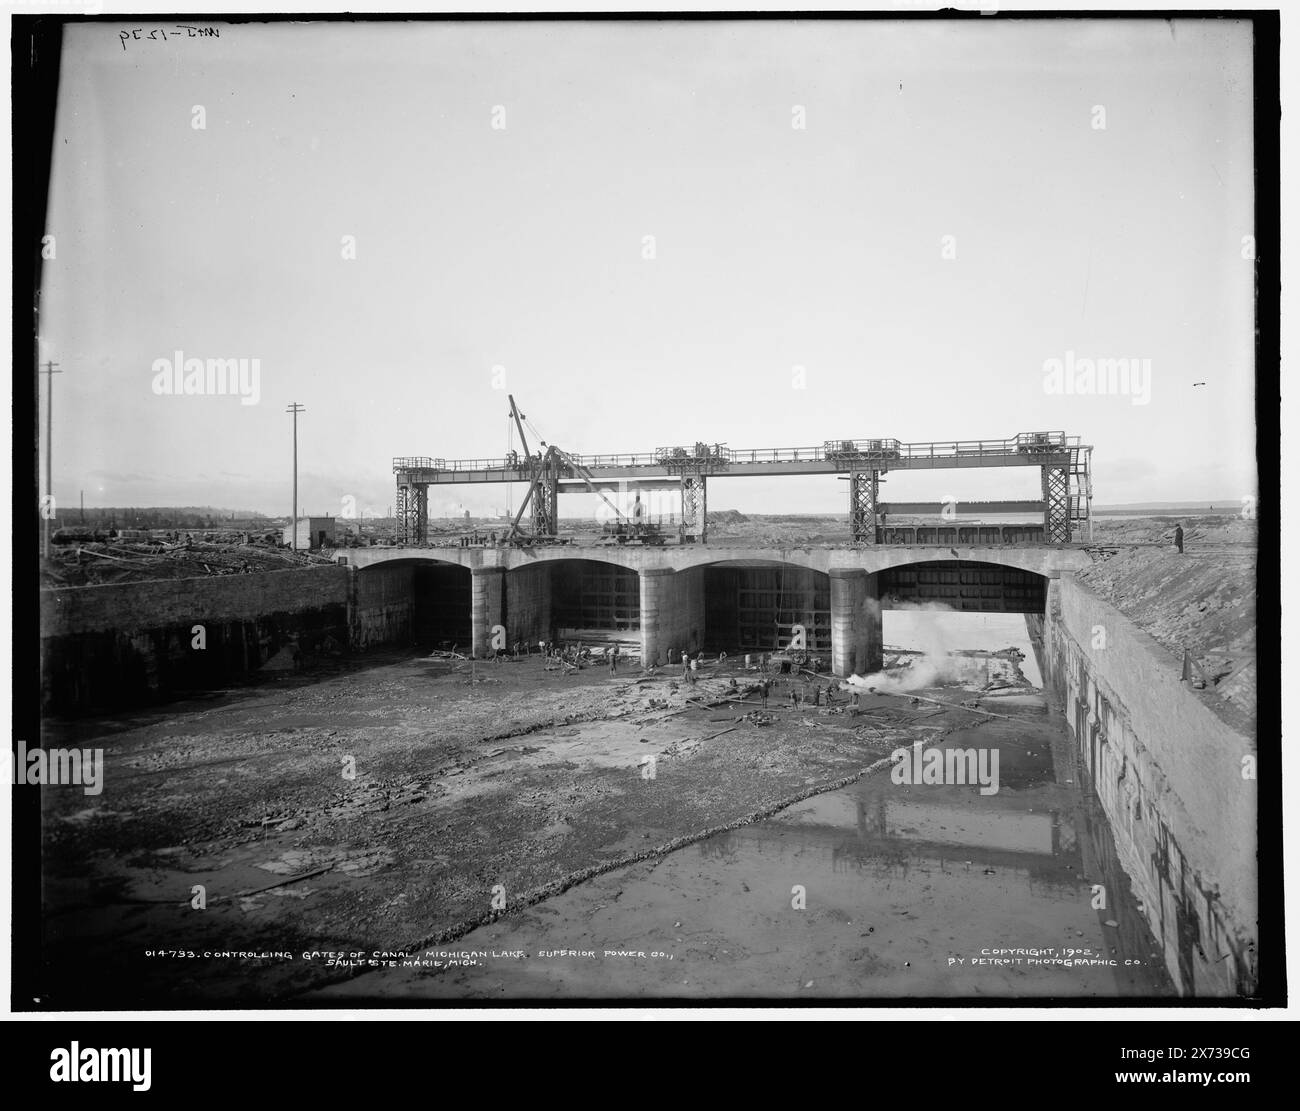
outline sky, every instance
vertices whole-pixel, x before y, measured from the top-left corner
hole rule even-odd
[[[834,438],[989,439],[1060,429],[1092,446],[1095,502],[1238,500],[1255,492],[1252,212],[1251,28],[1238,20],[519,22],[209,24],[220,36],[191,37],[171,23],[72,25],[65,31],[40,324],[42,359],[54,359],[54,491],[59,504],[209,505],[287,515],[292,497],[292,402],[299,402],[299,511],[384,513],[393,503],[392,457],[498,458],[513,446],[507,391],[546,441],[574,453],[644,452],[699,440],[742,448],[815,446]],[[711,481],[709,508],[761,512],[846,512],[847,483],[826,478]],[[891,473],[882,496],[898,500],[1038,497],[1037,469]],[[176,355],[257,361],[256,395],[166,393]],[[521,485],[433,488],[431,514],[488,513],[519,505]],[[1078,376],[1087,359],[1131,359],[1135,374],[1100,390]]]

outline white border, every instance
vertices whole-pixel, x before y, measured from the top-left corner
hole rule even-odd
[[[1117,1007],[1063,1008],[1022,1007],[844,1008],[692,1008],[685,1007],[464,1009],[175,1011],[14,1013],[10,1010],[11,862],[11,799],[7,784],[0,794],[0,917],[8,933],[0,957],[0,1005],[5,1021],[67,1021],[105,1019],[122,1022],[267,1020],[272,1021],[494,1021],[528,1019],[639,1021],[650,1018],[710,1021],[817,1020],[879,1021],[1021,1020],[1052,1021],[1275,1021],[1293,1019],[1300,1008],[1214,1007],[1161,1008]],[[373,6],[373,12],[401,14],[581,13],[696,12],[780,12],[796,10],[787,4],[758,2],[637,5],[592,2],[440,3],[391,0]],[[147,0],[129,4],[2,0],[4,15],[147,14],[245,14],[309,12],[370,14],[351,0],[322,0],[256,8],[223,0],[188,5]],[[1281,12],[1281,100],[1283,105],[1280,198],[1297,195],[1295,120],[1300,102],[1300,56],[1295,33],[1300,21]],[[1293,999],[1300,990],[1300,931],[1295,930],[1300,882],[1294,862],[1300,854],[1300,800],[1295,791],[1283,791],[1283,849],[1286,907],[1291,909],[1288,932],[1288,981]],[[1242,2],[1117,3],[1108,8],[1088,9],[1058,0],[1003,4],[1000,11],[1140,12],[1155,11],[1276,11],[1280,9]],[[1295,340],[1287,328],[1285,291],[1298,288],[1297,245],[1288,234],[1291,225],[1284,206],[1282,217],[1282,367],[1295,364]],[[941,9],[942,4],[899,1],[885,6],[826,2],[808,11],[823,12],[908,14]],[[1283,667],[1290,660],[1300,599],[1294,578],[1282,575]],[[7,636],[0,642],[0,703],[6,738],[13,736],[9,678],[12,646]],[[1296,404],[1293,393],[1282,409],[1281,475],[1300,474],[1300,458],[1287,435]],[[1300,537],[1294,517],[1283,520],[1284,493],[1277,508],[1279,549],[1285,554],[1300,551]],[[3,422],[5,447],[0,457],[0,480],[10,489],[13,421]],[[0,558],[0,590],[11,630],[12,570],[8,558]],[[1283,745],[1283,784],[1295,780],[1296,754]],[[1283,701],[1283,736],[1294,735],[1295,707]],[[5,125],[0,143],[7,171],[12,163],[10,129]],[[5,89],[11,117],[10,54],[5,54]],[[1260,505],[1261,544],[1267,542],[1268,507]],[[10,220],[4,223],[5,258],[12,258]],[[0,190],[9,201],[10,174],[6,171]],[[6,351],[10,347],[12,316],[5,323]],[[1268,630],[1272,615],[1260,613],[1261,629]],[[5,272],[12,305],[12,274]],[[11,521],[16,528],[19,515],[11,508]],[[1260,243],[1261,253],[1273,245]]]

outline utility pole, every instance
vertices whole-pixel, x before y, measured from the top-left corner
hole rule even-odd
[[[46,474],[46,504],[43,508],[42,514],[44,522],[43,543],[43,551],[45,558],[49,557],[49,515],[53,512],[52,489],[52,383],[53,375],[62,371],[55,368],[60,365],[48,360],[43,369],[38,367],[38,372],[47,375]]]
[[[305,407],[294,401],[285,411],[293,414],[293,515],[291,525],[292,549],[296,554],[297,548],[298,493],[297,460],[297,419],[299,413],[305,411]]]

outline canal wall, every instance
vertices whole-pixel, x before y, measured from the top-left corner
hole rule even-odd
[[[1212,693],[1195,691],[1182,681],[1180,661],[1121,613],[1067,573],[1049,583],[1045,619],[1029,624],[1047,684],[1058,701],[1111,827],[1119,856],[1178,990],[1185,996],[1218,997],[1251,996],[1255,990],[1258,892],[1255,757],[1255,738],[1239,731]]]
[[[410,645],[415,621],[415,583],[417,567],[412,563],[393,563],[374,568],[362,576],[353,568],[342,568],[349,576],[349,611],[350,647],[356,651],[384,645]]]
[[[125,707],[163,700],[191,690],[217,687],[264,667],[291,670],[301,658],[341,653],[349,642],[349,569],[334,565],[273,572],[40,590],[41,701],[47,710],[69,713]]]

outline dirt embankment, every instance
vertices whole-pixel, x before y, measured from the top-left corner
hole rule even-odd
[[[1254,546],[1257,542],[1257,521],[1237,513],[1223,514],[1176,514],[1133,516],[1100,514],[1093,517],[1093,543],[1154,544],[1173,548],[1175,528],[1180,522],[1184,528],[1185,549],[1215,550],[1227,547]]]
[[[141,541],[90,542],[55,548],[50,557],[41,560],[40,581],[42,587],[55,588],[292,570],[334,562],[334,555],[292,550],[267,544],[218,541],[178,541],[173,542]]]
[[[1217,694],[1253,721],[1255,710],[1256,609],[1255,588],[1258,549],[1254,546],[1254,522],[1235,517],[1182,518],[1185,533],[1184,552],[1180,555],[1170,542],[1166,545],[1122,550],[1103,556],[1093,566],[1078,574],[1078,579],[1126,615],[1181,661],[1185,650],[1190,654],[1194,675],[1204,678]],[[1172,534],[1175,518],[1107,522],[1105,539],[1154,543]]]

